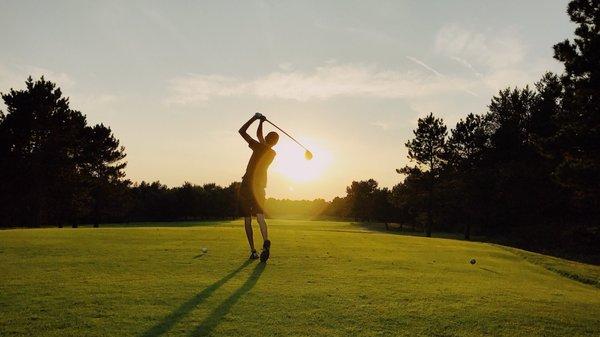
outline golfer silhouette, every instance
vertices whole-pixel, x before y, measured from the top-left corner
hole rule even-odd
[[[240,190],[240,207],[245,223],[245,230],[251,251],[250,255],[250,259],[255,259],[259,258],[255,248],[253,239],[252,216],[256,216],[263,239],[263,248],[259,259],[263,262],[269,259],[271,242],[268,237],[267,225],[264,217],[265,189],[267,182],[267,171],[269,166],[275,158],[276,153],[272,148],[279,141],[279,135],[275,132],[269,132],[266,137],[263,137],[263,124],[266,119],[262,114],[256,113],[253,117],[246,122],[239,130],[240,135],[244,138],[253,152],[248,162],[245,174],[242,179]],[[247,128],[258,119],[257,141],[247,134]]]

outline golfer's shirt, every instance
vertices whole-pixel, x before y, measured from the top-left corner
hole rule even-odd
[[[253,140],[252,142],[249,142],[249,146],[253,151],[247,166],[246,172],[243,178],[243,182],[252,184],[255,188],[265,188],[267,183],[267,172],[268,168],[274,159],[276,152],[268,146],[262,143]]]

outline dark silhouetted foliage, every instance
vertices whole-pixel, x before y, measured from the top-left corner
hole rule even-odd
[[[442,169],[446,163],[446,144],[447,128],[444,124],[443,120],[435,117],[431,112],[428,116],[419,119],[417,129],[413,131],[415,138],[409,141],[405,144],[408,149],[408,157],[411,162],[417,162],[415,167],[407,166],[398,170],[398,173],[411,174],[419,173],[423,179],[424,185],[427,190],[427,197],[426,208],[427,220],[425,229],[427,236],[431,236],[435,207],[435,189]]]
[[[424,215],[433,220],[435,230],[454,231],[462,228],[467,239],[472,231],[523,247],[575,256],[584,256],[589,260],[599,261],[600,255],[600,0],[573,0],[568,7],[568,13],[577,26],[574,41],[567,40],[554,46],[555,58],[564,64],[565,72],[561,75],[546,73],[533,89],[528,87],[501,90],[491,101],[488,111],[481,115],[469,114],[464,120],[460,120],[446,139],[443,126],[431,115],[419,120],[414,139],[407,142],[409,157],[421,165],[400,170],[405,176],[404,182],[393,188],[392,198],[401,211],[399,220],[422,226]],[[433,185],[436,192],[434,196],[425,198],[432,190]],[[427,173],[433,169],[438,169],[432,176]]]
[[[110,129],[101,124],[88,127],[85,116],[78,111],[70,109],[69,102],[55,84],[42,78],[38,81],[28,78],[25,90],[13,90],[1,95],[8,110],[0,115],[0,206],[1,222],[3,226],[37,226],[75,224],[83,218],[90,217],[97,219],[105,215],[114,215],[120,191],[129,184],[124,178],[124,149],[113,135]]]

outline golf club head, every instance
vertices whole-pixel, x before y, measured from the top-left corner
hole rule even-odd
[[[306,150],[305,155],[305,159],[307,160],[311,160],[313,158],[313,154],[310,151]]]

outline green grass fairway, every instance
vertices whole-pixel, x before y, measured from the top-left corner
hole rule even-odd
[[[247,261],[247,247],[241,222],[200,223],[195,226],[169,227],[116,227],[65,229],[0,230],[0,336],[319,336],[393,336],[600,336],[600,288],[594,285],[599,267],[571,263],[538,255],[528,257],[516,251],[490,244],[390,234],[346,223],[271,220],[272,258],[266,265]],[[593,284],[586,284],[545,267],[544,260],[556,270],[571,270]],[[477,258],[477,265],[468,264],[471,258]],[[208,253],[202,254],[201,247],[208,247]]]

